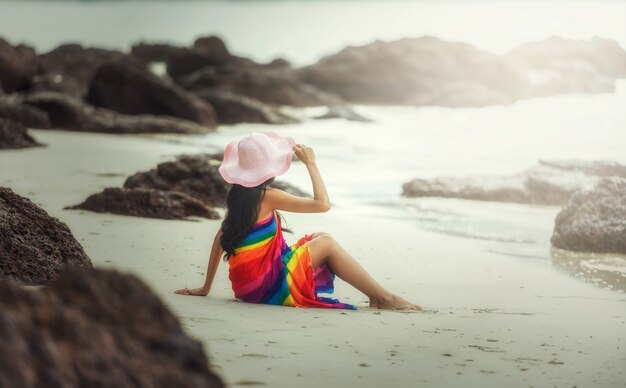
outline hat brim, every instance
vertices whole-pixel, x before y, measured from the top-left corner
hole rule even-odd
[[[253,169],[242,169],[239,164],[238,146],[238,141],[232,141],[226,147],[223,161],[218,170],[223,179],[227,182],[233,184],[238,184],[247,187],[254,187],[261,184],[270,178],[284,174],[289,169],[294,151],[292,147],[296,144],[292,137],[286,136],[280,136],[271,131],[267,131],[262,133],[266,135],[272,140],[277,151],[275,156],[264,165]]]

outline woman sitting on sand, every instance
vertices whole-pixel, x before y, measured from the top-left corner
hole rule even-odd
[[[229,275],[236,298],[249,302],[301,307],[314,307],[352,309],[357,307],[331,298],[318,296],[318,293],[333,293],[335,274],[368,296],[371,308],[421,310],[420,306],[411,303],[385,289],[371,277],[357,261],[327,233],[321,232],[306,235],[298,240],[294,245],[288,246],[283,238],[282,217],[276,210],[304,213],[326,212],[331,208],[328,195],[316,163],[316,159],[312,148],[294,142],[291,137],[283,137],[271,132],[259,133],[255,132],[227,145],[219,172],[226,182],[232,184],[226,199],[227,208],[225,218],[214,239],[204,285],[194,289],[178,289],[176,294],[208,296],[222,253],[229,264]],[[277,189],[267,187],[275,178],[288,170],[294,153],[306,166],[312,180],[314,199],[298,197]]]

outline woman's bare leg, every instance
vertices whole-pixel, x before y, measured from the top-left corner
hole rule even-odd
[[[334,239],[330,234],[320,232],[313,234],[312,240],[303,245],[310,247],[309,248],[313,269],[325,262],[335,274],[368,296],[370,300],[370,306],[385,309],[404,309],[421,310],[421,307],[409,302],[385,289],[340,245]]]

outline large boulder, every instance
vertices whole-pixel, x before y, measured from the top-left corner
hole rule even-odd
[[[46,284],[57,279],[63,268],[67,266],[91,267],[92,263],[65,223],[50,215],[44,210],[26,198],[15,193],[9,188],[0,187],[0,280],[15,279],[29,285]]]
[[[552,245],[558,248],[574,251],[617,253],[626,254],[626,179],[615,177],[610,178],[603,178],[593,189],[580,191],[571,196],[566,205],[556,217],[554,231],[551,240]]]
[[[540,161],[538,165],[514,176],[496,177],[487,176],[464,178],[453,178],[415,179],[404,184],[402,195],[406,197],[435,197],[458,198],[476,200],[550,205],[563,205],[573,193],[579,190],[593,187],[601,178],[609,174],[620,176],[626,173],[626,166],[612,162],[598,161],[591,162],[571,161]]]
[[[58,281],[47,287],[36,290],[25,289],[11,282],[0,284],[0,387],[83,387],[120,388],[141,387],[220,388],[224,386],[219,377],[209,369],[207,357],[201,343],[187,336],[182,329],[179,321],[159,298],[138,277],[113,271],[73,269],[66,271]]]
[[[360,47],[348,47],[337,53],[324,57],[315,64],[298,69],[297,75],[300,80],[337,95],[350,102],[366,104],[464,107],[511,103],[521,96],[527,85],[526,79],[514,66],[498,56],[464,43],[449,42],[433,37],[426,36],[418,38],[408,38],[390,42],[377,41]]]
[[[0,150],[5,149],[16,149],[40,146],[42,145],[35,140],[28,132],[26,127],[19,123],[11,120],[0,117]]]
[[[542,96],[576,92],[593,93],[615,91],[615,78],[626,78],[626,52],[613,40],[595,37],[590,40],[570,40],[553,36],[544,40],[520,45],[505,55],[506,59],[522,69],[528,77],[530,83],[529,96]]]
[[[55,91],[79,98],[84,98],[87,94],[90,81],[98,67],[109,61],[122,58],[131,59],[128,55],[118,51],[92,47],[85,48],[78,44],[71,43],[61,45],[46,53],[37,56],[37,63],[39,67],[38,74],[34,79],[32,90],[37,91]]]
[[[33,79],[37,72],[37,66],[35,50],[31,47],[22,44],[14,46],[0,37],[0,90],[8,93],[30,89],[32,85]]]
[[[217,119],[220,124],[253,123],[276,124],[284,124],[297,122],[297,120],[281,112],[277,107],[268,105],[257,100],[230,92],[210,89],[198,90],[194,94],[211,104],[215,109],[217,113]]]
[[[110,213],[133,216],[163,219],[185,219],[192,216],[196,216],[211,219],[216,219],[220,217],[218,213],[199,200],[181,192],[157,190],[148,188],[106,188],[101,192],[90,196],[81,204],[65,207],[65,209],[82,209],[102,213]]]
[[[87,98],[91,104],[121,113],[134,115],[141,114],[162,115],[182,118],[210,128],[216,127],[216,113],[210,104],[182,89],[175,84],[153,74],[144,64],[138,65],[139,61],[115,60],[101,65],[92,77]]]
[[[186,120],[173,117],[149,115],[125,115],[107,109],[94,107],[81,100],[68,95],[55,92],[44,91],[31,93],[22,97],[20,101],[24,104],[35,107],[47,113],[52,127],[73,131],[101,132],[122,134],[145,133],[170,133],[203,134],[211,131],[211,128]]]

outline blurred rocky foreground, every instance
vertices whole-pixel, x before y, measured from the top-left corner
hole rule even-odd
[[[0,387],[208,387],[223,387],[221,380],[209,370],[207,357],[200,343],[185,335],[178,320],[149,288],[137,277],[116,272],[93,269],[91,261],[65,223],[49,215],[37,205],[7,188],[0,188]]]
[[[102,270],[82,270],[74,268],[66,270],[59,280],[47,287],[36,290],[26,289],[11,281],[0,283],[0,387],[163,387],[215,388],[224,386],[219,377],[209,370],[207,357],[201,343],[188,337],[183,331],[178,320],[149,288],[135,276]]]

